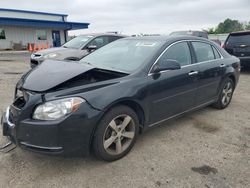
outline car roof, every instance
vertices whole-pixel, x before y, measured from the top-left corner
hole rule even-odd
[[[234,32],[230,33],[230,35],[237,35],[240,34],[238,35],[243,34],[249,34],[250,32],[250,30],[248,30],[244,31]]]
[[[202,41],[211,42],[211,41],[205,38],[193,36],[183,35],[173,35],[169,36],[145,36],[133,37],[129,37],[122,40],[148,40],[163,41],[168,42],[166,41],[170,41],[187,40],[197,40]]]
[[[127,37],[129,36],[119,34],[111,33],[89,33],[85,34],[78,35],[80,36],[91,36],[95,37],[104,36],[116,36],[123,37]]]
[[[197,32],[208,33],[206,31],[192,30],[182,30],[178,31],[175,31],[171,33],[182,32]]]

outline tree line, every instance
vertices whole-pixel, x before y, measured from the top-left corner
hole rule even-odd
[[[234,32],[248,30],[250,30],[250,20],[249,22],[245,22],[243,23],[237,20],[233,20],[228,18],[229,19],[227,19],[223,22],[219,23],[215,28],[210,28],[207,30],[208,34],[220,34]]]

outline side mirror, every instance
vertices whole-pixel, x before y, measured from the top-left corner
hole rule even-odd
[[[181,69],[180,63],[178,61],[170,59],[161,59],[163,60],[159,60],[153,68],[152,71],[154,73],[158,73],[162,71],[169,70],[176,70]]]
[[[97,46],[93,45],[89,45],[87,48],[87,50],[91,52],[96,50],[97,48]]]

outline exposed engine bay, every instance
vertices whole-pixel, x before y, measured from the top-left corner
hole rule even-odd
[[[64,82],[57,86],[52,89],[55,90],[59,90],[71,87],[81,86],[84,85],[98,82],[107,80],[114,79],[126,76],[129,74],[114,71],[99,69],[95,68],[95,69],[90,70],[73,78]]]

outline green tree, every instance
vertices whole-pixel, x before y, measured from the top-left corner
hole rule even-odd
[[[208,28],[207,33],[210,34],[215,34],[215,32],[214,28]]]
[[[244,30],[243,24],[241,23],[237,20],[232,20],[228,18],[229,19],[227,19],[223,22],[219,23],[219,24],[215,30],[215,33],[228,33],[237,31],[241,31]]]
[[[250,30],[250,22],[248,22],[245,26],[245,30]]]
[[[219,23],[217,27],[213,28],[209,28],[208,31],[209,34],[219,34],[228,33],[232,32],[241,31],[245,29],[250,27],[250,21],[249,24],[246,26],[244,26],[244,24],[239,22],[238,20],[232,20],[228,18],[229,19],[227,19],[223,22]]]

